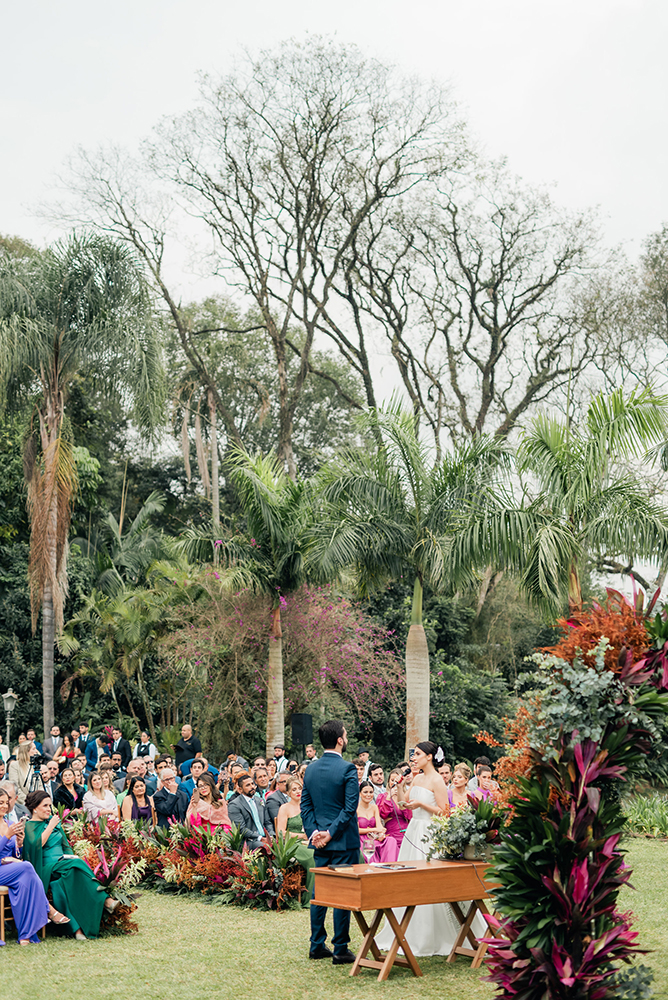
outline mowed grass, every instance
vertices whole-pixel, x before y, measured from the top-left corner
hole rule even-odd
[[[386,983],[377,983],[373,970],[364,970],[352,980],[347,967],[333,967],[329,961],[312,962],[307,959],[309,927],[307,912],[267,913],[206,904],[192,898],[143,893],[137,915],[139,935],[107,938],[82,944],[48,935],[45,944],[20,949],[13,938],[0,953],[3,995],[30,1000],[208,1000],[212,998],[268,1000],[350,1000],[374,997],[485,1000],[495,995],[493,987],[483,981],[484,969],[473,971],[467,958],[448,966],[444,958],[419,959],[425,976],[417,979],[405,970],[395,969]],[[624,891],[622,906],[635,912],[643,946],[655,951],[644,960],[656,972],[655,996],[668,999],[668,843],[635,839],[626,842],[636,892]],[[360,937],[353,919],[353,948]]]

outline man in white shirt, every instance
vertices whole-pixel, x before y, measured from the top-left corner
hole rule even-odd
[[[369,748],[360,745],[357,752],[357,758],[363,763],[363,771],[361,780],[366,780],[368,777],[370,764],[371,765]]]
[[[384,772],[381,765],[371,765],[369,772],[369,779],[373,785],[374,795],[374,800],[375,802],[380,795],[385,793],[386,789],[384,781]]]

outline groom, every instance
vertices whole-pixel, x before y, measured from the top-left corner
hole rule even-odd
[[[357,820],[357,809],[359,801],[359,787],[356,767],[343,759],[342,754],[347,748],[347,731],[340,720],[332,720],[324,723],[319,730],[319,736],[324,752],[322,757],[310,764],[305,773],[301,802],[301,816],[304,829],[314,850],[315,867],[356,864],[359,860],[360,842]],[[311,932],[309,957],[313,959],[332,958],[333,964],[350,964],[356,957],[348,948],[349,940],[350,911],[334,909],[333,953],[325,946],[326,936],[325,925],[326,907],[311,905]]]

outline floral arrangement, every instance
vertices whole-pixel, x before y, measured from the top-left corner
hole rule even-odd
[[[623,968],[642,952],[629,914],[618,908],[618,895],[631,876],[619,844],[625,825],[620,795],[627,781],[643,773],[649,751],[668,713],[668,625],[665,614],[643,623],[636,608],[619,601],[604,611],[598,605],[563,625],[569,631],[560,644],[538,655],[539,670],[532,682],[539,692],[540,708],[526,721],[524,754],[529,758],[528,774],[515,776],[511,799],[512,815],[495,853],[494,875],[500,884],[494,899],[502,919],[487,918],[492,925],[500,928],[504,937],[490,941],[487,962],[491,980],[503,996],[539,1000],[612,1000],[644,997],[652,972],[640,965],[630,973]]]
[[[266,842],[260,850],[250,852],[239,849],[243,842],[238,830],[209,832],[196,820],[190,825],[174,823],[168,828],[151,828],[139,822],[100,818],[96,821],[66,816],[64,822],[74,852],[87,863],[104,889],[121,904],[105,918],[109,929],[116,933],[133,933],[137,927],[129,918],[136,908],[135,897],[131,891],[143,885],[165,892],[180,893],[194,892],[212,902],[228,903],[260,909],[279,910],[301,906],[305,885],[305,871],[293,860],[299,838],[289,836]]]
[[[441,860],[456,860],[464,857],[467,847],[472,847],[474,856],[480,858],[488,856],[490,848],[499,841],[499,832],[505,820],[506,808],[490,800],[480,799],[473,795],[469,795],[467,804],[456,808],[447,816],[437,816],[430,824],[423,842],[429,846],[428,859],[435,857]]]

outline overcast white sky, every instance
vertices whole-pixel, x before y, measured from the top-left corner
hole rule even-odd
[[[239,2],[201,0],[123,0],[103,5],[77,0],[26,0],[4,7],[0,99],[3,150],[0,160],[0,231],[42,242],[55,234],[33,213],[36,204],[47,199],[56,172],[77,145],[94,146],[103,140],[134,146],[162,115],[183,110],[195,101],[198,70],[224,71],[240,47],[260,48],[310,31],[357,43],[368,53],[451,84],[468,113],[469,125],[491,155],[506,155],[513,169],[532,182],[555,183],[554,198],[571,207],[600,206],[610,243],[624,242],[633,256],[644,236],[668,220],[668,61],[664,52],[668,28],[668,4],[659,0],[417,0],[409,4],[391,0],[340,0],[329,5],[298,0]]]

